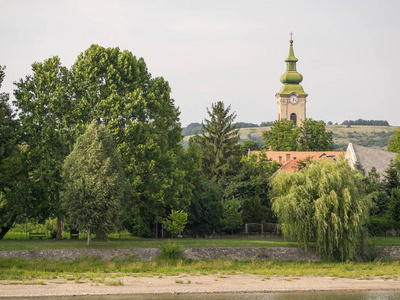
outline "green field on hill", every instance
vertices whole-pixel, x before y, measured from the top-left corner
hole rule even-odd
[[[378,149],[386,150],[389,138],[394,134],[396,127],[392,126],[370,126],[352,125],[350,128],[345,125],[326,125],[327,130],[332,131],[336,150],[346,150],[349,143],[355,144],[368,147],[372,147]],[[270,130],[271,127],[254,127],[250,128],[240,128],[239,132],[241,140],[254,140],[262,143],[262,132],[265,131]],[[186,144],[190,136],[184,137],[184,144]]]

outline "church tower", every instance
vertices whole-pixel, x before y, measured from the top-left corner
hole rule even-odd
[[[284,84],[280,90],[276,95],[278,107],[278,120],[284,119],[293,121],[295,125],[300,126],[306,117],[306,97],[309,95],[304,92],[303,88],[300,83],[304,77],[296,71],[296,63],[298,60],[294,55],[293,45],[293,41],[291,38],[290,43],[289,57],[285,61],[287,64],[287,69],[285,74],[280,77],[280,81]],[[292,36],[292,32],[290,35]]]

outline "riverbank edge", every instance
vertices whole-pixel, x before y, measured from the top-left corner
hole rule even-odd
[[[305,251],[301,248],[291,247],[261,247],[259,248],[186,248],[183,252],[183,256],[188,259],[197,260],[207,259],[208,260],[222,259],[239,260],[247,260],[251,259],[260,260],[280,260],[317,261],[319,260],[313,247]],[[43,250],[28,250],[6,251],[0,251],[0,258],[9,259],[25,259],[29,260],[36,259],[40,260],[49,259],[68,261],[73,261],[83,257],[94,257],[106,260],[119,259],[139,259],[149,261],[153,261],[160,253],[160,248],[132,248],[130,249],[65,249]],[[400,246],[378,246],[374,248],[376,256],[382,259],[400,259]]]

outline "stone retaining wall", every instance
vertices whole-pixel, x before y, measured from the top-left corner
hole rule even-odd
[[[299,248],[288,248],[280,247],[278,248],[189,248],[184,250],[184,256],[193,260],[225,258],[235,260],[255,259],[262,260],[270,259],[279,260],[306,260],[317,261],[318,259],[313,248],[306,252]],[[0,258],[46,259],[67,260],[75,260],[81,257],[96,257],[107,260],[115,258],[127,258],[148,260],[150,261],[156,258],[160,251],[158,248],[137,248],[133,249],[82,249],[60,250],[43,250],[21,251],[0,251]],[[387,246],[385,247],[377,247],[378,252],[380,257],[386,259],[400,259],[400,246]]]

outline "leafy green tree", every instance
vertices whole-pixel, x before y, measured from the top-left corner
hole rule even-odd
[[[391,197],[391,193],[393,189],[400,188],[400,155],[398,155],[391,163],[384,176],[384,179],[382,184],[384,189],[388,196],[389,197]]]
[[[244,156],[241,161],[240,167],[235,175],[227,177],[220,181],[219,185],[223,193],[224,200],[234,198],[240,200],[242,207],[242,218],[245,223],[262,223],[273,222],[274,218],[271,209],[269,182],[270,178],[279,168],[279,164],[267,157],[264,151],[258,155]]]
[[[234,123],[233,123],[236,117],[236,113],[230,113],[231,106],[225,107],[223,102],[220,101],[212,104],[211,111],[206,109],[210,119],[205,119],[205,123],[202,123],[202,127],[203,131],[201,136],[199,136],[200,151],[201,155],[200,162],[200,167],[204,175],[217,181],[223,176],[231,174],[235,171],[235,168],[239,162],[241,154],[238,142],[240,137]]]
[[[263,137],[266,147],[276,151],[329,151],[334,149],[333,134],[331,131],[326,131],[326,124],[322,121],[315,121],[311,119],[305,119],[302,123],[300,127],[295,126],[293,122],[284,119],[273,122],[273,126],[270,131],[263,132]]]
[[[233,199],[226,200],[222,205],[223,208],[222,217],[220,221],[221,225],[222,225],[223,229],[232,231],[231,232],[232,235],[233,231],[241,228],[243,224],[242,219],[242,214],[241,205],[238,199],[232,198]]]
[[[395,132],[390,138],[388,144],[388,151],[399,153],[400,153],[400,128],[396,128]]]
[[[187,210],[190,201],[192,185],[188,181],[187,176],[190,171],[186,169],[185,156],[181,142],[181,127],[179,121],[179,111],[174,105],[174,100],[170,98],[170,88],[167,82],[162,78],[152,78],[142,57],[138,59],[126,50],[121,52],[119,48],[105,48],[97,45],[93,45],[80,55],[72,67],[73,81],[73,94],[77,102],[75,114],[81,119],[78,129],[85,127],[87,123],[94,119],[105,124],[116,143],[118,150],[121,155],[126,175],[133,191],[128,219],[125,224],[133,234],[141,236],[150,236],[156,234],[168,212],[172,210]]]
[[[41,198],[42,207],[41,216],[58,215],[58,225],[57,238],[61,238],[61,217],[62,213],[59,200],[60,189],[62,185],[61,168],[64,159],[69,153],[74,141],[74,133],[70,131],[74,123],[72,112],[73,108],[70,94],[70,75],[68,69],[62,66],[59,58],[56,56],[39,63],[32,64],[33,74],[26,77],[15,83],[17,88],[14,93],[16,99],[14,103],[19,111],[19,121],[21,125],[22,138],[30,154],[30,161],[32,165],[32,179],[37,185],[36,189],[42,189],[36,196]]]
[[[390,201],[389,211],[391,216],[394,221],[398,222],[398,227],[400,224],[400,189],[396,188],[397,189],[392,189]]]
[[[0,95],[0,162],[7,158],[16,148],[18,144],[17,137],[17,125],[18,125],[14,119],[16,115],[12,110],[8,102],[9,98],[9,94],[2,92]],[[0,89],[5,76],[4,67],[0,66]]]
[[[275,151],[296,151],[298,147],[297,141],[300,135],[300,131],[298,127],[291,121],[283,119],[272,122],[272,126],[270,130],[263,132],[263,137],[266,148]]]
[[[15,119],[16,115],[8,103],[9,97],[8,93],[0,93],[0,239],[2,239],[12,227],[16,220],[26,220],[26,218],[36,221],[42,221],[46,215],[43,205],[38,199],[38,189],[34,187],[39,185],[33,181],[31,177],[30,153],[22,142],[18,133],[19,125]],[[5,75],[4,71],[5,67],[0,67],[0,88]]]
[[[243,140],[245,141],[241,141],[239,145],[240,145],[240,151],[242,155],[248,155],[248,151],[250,150],[255,151],[253,150],[258,150],[258,151],[262,150],[263,146],[257,141],[249,140]]]
[[[124,172],[121,161],[114,142],[104,126],[99,124],[92,122],[83,135],[78,138],[71,153],[65,159],[62,170],[62,174],[65,184],[62,195],[62,205],[66,212],[71,223],[77,225],[82,230],[88,230],[88,235],[87,245],[91,244],[91,233],[101,231],[106,233],[115,230],[118,224],[121,220],[122,210],[128,191]]]
[[[187,223],[188,214],[182,210],[178,211],[173,210],[170,214],[163,222],[165,229],[173,235],[183,231]]]
[[[221,201],[222,197],[222,192],[216,182],[207,178],[203,175],[200,175],[194,184],[193,194],[188,211],[188,220],[187,231],[200,236],[205,235],[209,235],[215,232],[220,232],[220,219],[222,215],[222,205]]]
[[[300,127],[300,134],[298,138],[298,144],[297,151],[327,151],[334,150],[333,134],[332,131],[326,131],[326,124],[322,121],[317,121],[307,118],[302,123]]]
[[[222,198],[222,193],[216,182],[208,178],[199,171],[200,165],[200,148],[198,140],[200,137],[196,136],[189,139],[188,147],[186,149],[186,158],[185,162],[189,167],[186,169],[191,169],[189,182],[191,182],[193,186],[193,192],[188,210],[188,218],[187,231],[192,234],[201,235],[209,235],[215,231],[219,232],[220,226],[219,222],[222,212],[221,200]]]
[[[364,194],[365,189],[362,176],[358,171],[352,171],[346,161],[313,161],[300,171],[296,172],[280,172],[272,179],[273,209],[279,219],[284,235],[295,239],[306,248],[315,240],[317,252],[321,258],[343,261],[355,258],[357,246],[361,246],[360,241],[363,229],[368,217],[372,203]]]
[[[377,172],[375,167],[372,167],[371,171],[367,175],[364,180],[366,184],[366,193],[371,199],[374,204],[371,210],[371,215],[382,217],[387,213],[388,209],[389,202],[389,198],[383,189],[382,184],[380,178],[380,174]]]
[[[15,115],[8,103],[9,98],[9,94],[2,92],[0,95],[0,239],[2,239],[12,226],[17,218],[22,212],[23,205],[18,205],[16,191],[18,184],[17,184],[21,167],[20,154],[20,149],[18,148],[17,129],[17,124],[13,119]],[[5,67],[0,66],[0,89],[5,76]]]

